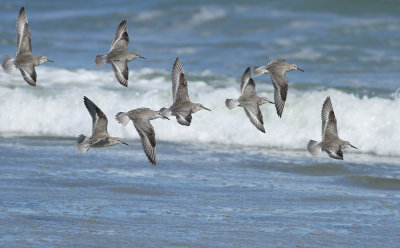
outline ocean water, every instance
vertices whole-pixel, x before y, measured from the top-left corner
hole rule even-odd
[[[400,5],[395,1],[372,2],[358,1],[267,1],[104,1],[39,1],[0,1],[0,55],[15,55],[15,23],[20,7],[25,6],[31,31],[33,52],[38,56],[45,55],[56,62],[36,67],[38,78],[36,87],[29,86],[17,71],[10,75],[0,71],[0,247],[295,247],[399,247],[400,214],[400,29]],[[248,66],[262,65],[273,59],[285,59],[303,68],[305,72],[288,72],[289,92],[282,118],[277,117],[274,106],[269,104],[261,106],[266,134],[261,133],[250,123],[242,109],[228,110],[224,104],[225,99],[239,96],[240,77]],[[157,141],[157,166],[152,166],[144,155],[137,132],[131,124],[124,127],[114,120],[115,113],[141,107],[157,109],[171,105],[171,68],[176,57],[180,58],[188,81],[190,98],[213,110],[195,113],[190,127],[181,126],[174,120],[153,120]],[[305,148],[309,139],[319,140],[321,127],[320,113],[323,102],[327,96],[331,97],[337,120],[340,137],[349,141],[360,149],[344,151],[344,161],[336,161],[323,154],[318,158],[312,158]],[[147,59],[130,61],[129,87],[125,88],[118,83],[109,64],[97,69],[93,58],[108,51],[117,26],[123,19],[127,20],[130,39],[129,50],[137,52]],[[91,129],[91,119],[83,103],[83,96],[87,96],[101,108],[109,119],[108,133],[126,139],[130,146],[116,146],[105,149],[92,149],[82,156],[75,146],[75,138],[82,133],[89,136]],[[268,77],[263,75],[255,78],[258,94],[273,100],[273,88]]]

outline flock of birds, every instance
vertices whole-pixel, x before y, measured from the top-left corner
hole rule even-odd
[[[162,108],[157,111],[146,108],[139,108],[125,112],[118,112],[115,117],[118,122],[125,125],[132,121],[141,139],[144,152],[152,164],[156,165],[156,142],[154,129],[150,121],[158,118],[167,119],[171,116],[175,116],[178,123],[189,127],[192,120],[192,114],[202,109],[212,111],[199,103],[194,103],[189,99],[188,86],[182,66],[178,58],[173,63],[172,76],[172,90],[173,104],[168,108]],[[240,91],[242,95],[237,99],[226,99],[225,104],[227,108],[232,109],[238,106],[243,107],[248,118],[256,128],[265,133],[263,118],[259,106],[265,103],[274,104],[279,117],[281,118],[287,97],[288,83],[285,73],[294,70],[304,71],[295,64],[288,63],[283,60],[272,61],[265,66],[253,66],[253,72],[256,77],[265,74],[269,74],[274,88],[274,102],[257,95],[255,83],[252,77],[250,67],[246,69],[241,79]],[[54,62],[45,56],[35,57],[32,51],[31,38],[24,6],[19,11],[16,27],[17,39],[17,50],[15,59],[6,54],[2,62],[2,67],[6,73],[11,73],[18,67],[25,81],[32,86],[36,86],[36,74],[35,67],[45,62]],[[105,55],[96,55],[95,62],[98,67],[108,63],[112,65],[116,78],[122,86],[128,87],[128,62],[136,58],[145,58],[138,54],[127,50],[129,39],[126,20],[122,20],[118,27],[109,52]],[[322,125],[322,142],[310,140],[307,146],[308,151],[314,156],[318,156],[321,151],[325,151],[331,157],[335,159],[343,159],[342,149],[350,147],[357,149],[347,141],[340,140],[337,130],[337,123],[330,98],[328,96],[323,105],[321,113]],[[122,139],[110,136],[107,131],[108,119],[101,109],[85,96],[84,103],[92,118],[92,134],[89,138],[82,134],[77,138],[77,147],[82,153],[86,153],[89,148],[101,148],[121,144],[128,145]]]

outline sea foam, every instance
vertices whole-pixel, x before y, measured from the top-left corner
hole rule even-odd
[[[195,113],[190,127],[182,126],[177,123],[174,117],[169,121],[159,119],[152,121],[156,132],[157,139],[161,141],[214,143],[230,145],[254,146],[287,149],[304,149],[309,139],[320,140],[321,132],[321,119],[320,115],[322,104],[327,96],[331,97],[337,120],[339,134],[342,139],[347,140],[359,148],[357,152],[399,156],[400,133],[398,129],[400,125],[400,97],[398,92],[387,98],[360,96],[335,89],[318,90],[310,88],[305,91],[290,88],[282,118],[277,117],[275,108],[271,103],[260,106],[264,119],[266,134],[260,132],[251,124],[242,108],[227,109],[224,103],[226,98],[235,98],[239,96],[239,79],[212,75],[208,73],[188,74],[189,94],[192,101],[201,103],[213,111],[200,111]],[[108,130],[111,135],[133,139],[140,139],[131,123],[125,127],[116,122],[113,118],[117,112],[143,107],[158,109],[172,105],[170,72],[150,69],[131,70],[129,88],[121,87],[115,79],[112,71],[71,70],[43,67],[38,68],[38,86],[32,87],[26,84],[18,72],[11,75],[0,74],[0,134],[4,136],[22,135],[35,136],[51,136],[76,137],[80,134],[91,135],[91,118],[83,103],[83,96],[89,97],[108,117]],[[258,94],[273,100],[273,88],[267,77],[256,78]]]

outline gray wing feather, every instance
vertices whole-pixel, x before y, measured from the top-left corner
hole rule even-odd
[[[108,138],[109,137],[105,137],[98,139],[94,142],[90,144],[90,147],[103,147],[107,145],[109,143]]]
[[[328,149],[326,150],[329,156],[332,158],[336,159],[343,160],[343,153],[341,149],[337,147],[338,148],[334,148]]]
[[[174,102],[190,102],[190,99],[188,93],[188,85],[183,73],[181,73],[179,79],[179,83],[176,90],[176,94]]]
[[[177,94],[180,83],[181,78],[181,74],[185,75],[181,64],[178,57],[176,59],[173,65],[172,74],[172,90],[173,102],[175,102],[177,97],[176,98]]]
[[[250,96],[255,94],[256,92],[255,85],[254,81],[251,76],[251,71],[249,66],[244,73],[241,79],[241,94],[246,96]]]
[[[85,96],[84,99],[84,103],[86,107],[92,118],[92,131],[93,135],[108,135],[107,128],[108,120],[106,116],[90,99]]]
[[[254,80],[251,78],[250,78],[247,83],[242,93],[242,95],[249,97],[255,95],[256,93],[256,88]]]
[[[128,67],[127,62],[126,60],[122,61],[120,61],[114,60],[116,61],[111,61],[112,66],[116,77],[120,84],[126,87],[127,87],[128,83],[129,70]]]
[[[110,51],[119,49],[123,50],[127,50],[127,47],[129,42],[129,38],[128,33],[126,20],[123,20],[119,25],[116,31],[114,39],[111,46]]]
[[[135,120],[134,125],[140,136],[142,144],[142,146],[147,157],[151,163],[155,165],[156,163],[156,144],[154,128],[149,121],[140,120],[142,121],[136,121]]]
[[[182,125],[189,126],[190,126],[192,118],[192,116],[190,112],[188,111],[178,111],[180,112],[176,112],[176,118],[178,123]]]
[[[35,69],[33,65],[22,65],[20,66],[19,67],[20,71],[25,81],[29,84],[33,86],[36,86],[36,81],[37,75]]]
[[[322,139],[338,137],[337,126],[337,121],[334,114],[333,107],[330,98],[328,96],[323,105],[321,113],[322,125]]]
[[[256,128],[265,133],[265,130],[263,124],[263,117],[258,105],[259,104],[254,103],[250,104],[251,103],[244,103],[243,106],[247,115],[251,122]]]
[[[32,52],[31,43],[31,36],[29,30],[27,18],[25,12],[24,8],[23,6],[20,10],[18,17],[16,26],[17,40],[17,55],[20,54],[27,52]]]
[[[271,72],[270,75],[271,80],[274,88],[274,98],[276,110],[279,117],[281,118],[284,107],[287,96],[288,88],[288,82],[284,74],[280,74],[275,72]]]

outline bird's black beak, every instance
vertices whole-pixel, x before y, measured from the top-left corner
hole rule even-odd
[[[358,148],[350,144],[351,147],[355,149],[359,149]]]
[[[210,111],[211,111],[211,110],[203,106],[203,109]]]
[[[47,62],[53,62],[55,61],[51,60],[47,59]]]
[[[140,55],[139,54],[139,58],[146,59],[146,58]]]
[[[304,72],[304,70],[298,67],[297,70]]]
[[[170,120],[167,116],[162,115],[162,119],[165,119]]]
[[[128,145],[127,143],[123,142],[121,142],[123,143],[121,144]]]
[[[271,104],[276,104],[274,102],[270,101],[268,102]]]

